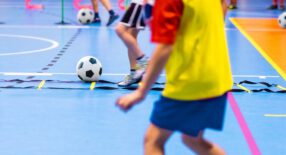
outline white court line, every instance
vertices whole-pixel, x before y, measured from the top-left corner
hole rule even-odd
[[[10,25],[6,24],[4,25],[0,25],[0,28],[25,28],[30,29],[37,28],[54,29],[80,29],[78,28],[85,29],[116,29],[113,27],[108,27],[89,25],[62,25],[64,26],[58,25]],[[286,32],[286,30],[281,28],[282,29],[278,28],[276,29],[270,28],[263,28],[259,29],[244,29],[247,31],[251,31],[266,32],[270,31],[277,32]],[[225,28],[226,31],[240,31],[236,28]]]
[[[27,73],[29,72],[26,73],[22,72],[24,73],[2,73],[2,75],[9,76],[53,76],[53,74],[51,73]]]
[[[247,29],[243,29],[247,31],[251,31],[266,32],[270,32],[268,31],[275,32],[286,32],[286,30],[282,28],[255,28],[257,29],[249,28],[250,29],[245,28]],[[240,31],[236,28],[225,28],[225,30],[230,31]]]
[[[269,78],[280,78],[280,76],[276,76],[266,75],[233,75],[234,78],[241,78],[239,77],[246,78],[258,78],[262,79]]]
[[[80,25],[68,25],[64,26],[54,25],[9,25],[5,24],[7,25],[1,25],[0,28],[27,28],[31,29],[38,28],[44,28],[48,29],[46,28],[53,29],[80,29],[78,28],[87,29],[91,29],[89,28],[97,29],[101,29],[101,27],[86,26]],[[103,27],[102,27],[102,29],[107,29]]]
[[[0,72],[0,75],[11,76],[47,76],[62,75],[76,75],[76,73],[41,73],[25,72]],[[118,73],[105,73],[101,75],[112,76],[121,76],[128,75],[123,73],[116,74]]]
[[[92,26],[84,25],[62,25],[64,26],[58,25],[10,25],[4,24],[6,25],[0,25],[0,28],[14,28],[19,29],[17,28],[33,29],[37,28],[40,29],[106,29],[104,30],[109,29],[115,29],[114,25],[113,27],[107,27],[109,28],[105,27]]]
[[[24,5],[1,5],[0,3],[0,8],[26,8],[26,6]],[[61,8],[61,6],[60,5],[56,5],[52,6],[53,5],[48,5],[48,8],[45,9],[54,9]],[[75,7],[71,6],[65,6],[65,9],[72,9]],[[44,5],[45,8],[45,5],[44,4],[40,4],[40,5]]]
[[[263,116],[268,117],[286,117],[286,114],[266,114]]]
[[[0,75],[11,76],[45,76],[62,75],[76,75],[76,73],[41,73],[25,72],[0,72]],[[251,78],[258,78],[262,79],[269,78],[280,78],[280,76],[276,76],[262,75],[233,75],[233,77]],[[101,75],[110,76],[123,76],[128,74],[126,73],[127,74],[124,73],[105,73]],[[161,74],[161,76],[166,76],[166,74]]]
[[[12,52],[0,51],[0,56],[7,56],[18,55],[29,54],[43,52],[56,48],[59,46],[59,43],[53,40],[48,39],[44,38],[37,37],[33,36],[19,35],[4,34],[0,34],[0,37],[9,37],[20,38],[31,39],[43,41],[48,42],[52,45],[50,46],[49,47],[35,50],[23,51],[16,52]]]

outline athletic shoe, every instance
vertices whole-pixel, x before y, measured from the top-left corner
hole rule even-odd
[[[136,79],[142,79],[143,75],[145,72],[148,64],[148,60],[149,58],[145,56],[141,59],[139,60],[138,60],[136,65],[135,68],[136,69],[134,77]]]
[[[106,25],[106,26],[110,26],[113,22],[119,18],[119,15],[117,14],[113,14],[115,15],[110,15],[109,19]]]
[[[278,6],[276,5],[272,5],[267,8],[269,10],[273,10],[278,9]]]
[[[132,73],[128,75],[124,78],[124,80],[118,83],[118,86],[121,87],[127,87],[132,85],[133,84],[139,83],[138,82],[142,79],[135,79],[134,77],[135,73]]]
[[[94,18],[95,19],[91,22],[94,24],[101,23],[101,19],[98,17]]]

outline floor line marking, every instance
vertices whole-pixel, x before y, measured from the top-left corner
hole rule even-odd
[[[230,20],[239,30],[247,39],[256,49],[270,64],[284,79],[285,81],[286,79],[286,73],[273,61],[275,60],[272,60],[264,50],[251,38],[248,34],[234,19],[235,18],[230,18]]]
[[[24,28],[31,29],[35,28],[52,29],[80,29],[78,28],[85,29],[107,29],[106,27],[101,27],[90,25],[57,25],[14,25],[4,24],[6,25],[1,25],[0,28]],[[285,30],[283,29],[275,29],[271,28],[267,29],[266,28],[262,28],[260,29],[245,29],[248,31],[270,31],[285,32]],[[225,27],[225,30],[228,31],[239,31],[239,29],[237,28],[231,28]],[[108,29],[115,29],[115,27],[109,27]],[[148,29],[147,31],[149,31]]]
[[[239,84],[235,85],[248,93],[252,93],[250,92],[252,91],[243,86]]]
[[[282,90],[286,90],[286,88],[282,86],[278,85],[276,87]]]
[[[46,76],[63,75],[76,75],[76,73],[43,73],[27,72],[0,72],[0,75],[11,76]],[[234,78],[258,78],[262,79],[269,78],[280,78],[280,76],[270,75],[233,75]],[[128,74],[126,73],[104,73],[101,75],[108,76],[124,76]],[[166,76],[166,74],[161,74],[161,76]]]
[[[286,117],[286,114],[264,114],[265,117]]]
[[[90,90],[94,90],[96,83],[97,82],[91,82],[90,89]]]
[[[271,31],[274,32],[285,32],[285,30],[283,29],[276,28],[278,29],[272,28],[246,28],[244,29],[248,31],[252,31],[267,32]],[[226,28],[227,31],[235,31],[235,30],[239,31],[239,29],[237,28]]]
[[[42,88],[44,85],[46,81],[44,80],[43,80],[39,83],[38,88],[38,90],[42,89]]]
[[[53,76],[53,73],[35,73],[21,72],[9,72],[5,73],[0,73],[1,74],[7,76]]]
[[[26,54],[31,54],[35,53],[44,52],[58,47],[59,45],[59,43],[53,40],[45,38],[37,37],[33,36],[21,35],[5,34],[0,34],[0,37],[11,37],[20,38],[31,39],[43,41],[48,42],[52,45],[50,46],[49,47],[35,50],[23,51],[7,53],[3,52],[0,51],[0,57],[3,56],[21,55]]]
[[[250,130],[242,113],[240,110],[238,105],[234,98],[233,94],[232,93],[228,93],[228,99],[235,116],[241,129],[249,147],[252,153],[252,155],[261,155],[261,153],[252,135]]]
[[[104,27],[100,27],[89,25],[91,26],[83,25],[12,25],[4,24],[6,25],[1,25],[0,28],[22,28],[33,29],[37,28],[50,29],[105,29],[105,30],[108,28]],[[107,29],[115,29],[115,27],[110,27]]]

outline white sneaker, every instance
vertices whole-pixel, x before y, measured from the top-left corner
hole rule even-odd
[[[149,58],[145,56],[141,59],[139,60],[138,60],[136,65],[135,67],[136,71],[135,72],[134,78],[140,81],[142,78],[146,70],[148,64]]]
[[[134,77],[135,73],[132,73],[128,75],[124,78],[124,80],[118,83],[118,86],[121,87],[127,87],[132,85],[133,84],[139,83],[138,82],[142,79],[135,79]]]

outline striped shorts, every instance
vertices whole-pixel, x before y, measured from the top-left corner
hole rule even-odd
[[[145,25],[143,15],[143,6],[140,4],[135,3],[131,3],[124,15],[120,23],[128,27],[130,27],[138,29],[144,29],[145,27]]]

